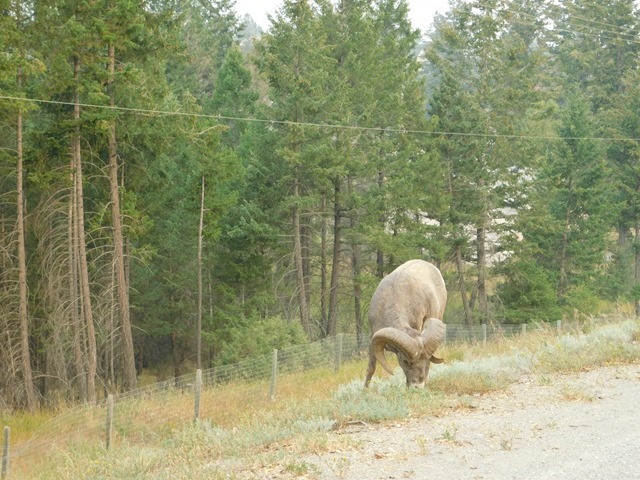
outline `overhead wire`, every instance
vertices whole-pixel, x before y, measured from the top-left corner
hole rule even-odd
[[[579,7],[596,8],[603,7],[602,2],[590,2],[582,0],[578,3],[575,3],[574,6]],[[587,19],[583,17],[580,17],[576,15],[571,15],[575,18],[583,19],[592,23],[599,24],[616,28],[620,28],[622,26],[611,23],[595,20]],[[566,7],[565,2],[561,5],[555,4],[550,4],[549,7],[557,8]],[[633,14],[634,12],[630,12]]]
[[[610,40],[614,40],[618,37],[624,36],[632,38],[623,38],[625,41],[640,44],[637,34],[616,30],[609,30],[600,28],[596,25],[603,25],[620,29],[625,28],[621,26],[589,19],[576,15],[570,14],[567,21],[567,25],[576,29],[582,29],[577,31],[559,27],[555,24],[553,30],[569,33],[575,33],[587,36],[591,36],[597,38],[604,38]],[[536,16],[528,12],[520,11],[517,14],[538,20]],[[584,31],[584,29],[597,29],[599,33],[592,33],[588,31]],[[549,5],[553,9],[560,9],[561,7],[557,5]],[[576,23],[571,20],[576,19],[586,23]],[[530,26],[539,26],[532,22]],[[608,35],[602,35],[603,33]]]
[[[578,34],[591,37],[610,40],[614,40],[621,36],[632,38],[623,38],[626,42],[640,44],[640,40],[638,34],[626,32],[618,30],[606,30],[596,26],[597,24],[612,27],[619,29],[625,28],[622,26],[588,19],[584,17],[571,14],[566,22],[569,27],[573,27],[575,31],[568,28],[563,28],[554,23],[552,30],[559,32]],[[539,22],[540,18],[533,14],[516,8],[511,10],[521,16],[528,17],[529,22],[510,19],[515,23],[540,28],[541,24],[533,22]],[[549,8],[559,10],[563,7],[559,5],[549,5]],[[587,23],[576,23],[571,20],[576,19],[586,22],[592,23],[596,25],[590,25]],[[584,29],[598,29],[599,33],[593,33],[588,31],[584,31]]]
[[[407,129],[399,127],[370,127],[355,125],[336,124],[313,122],[305,122],[249,117],[239,117],[216,114],[205,114],[193,112],[175,111],[80,103],[79,107],[102,109],[134,114],[141,114],[153,116],[177,116],[218,120],[219,121],[239,121],[265,124],[299,126],[332,129],[384,132],[406,134],[416,134],[489,138],[497,138],[531,140],[590,140],[618,142],[623,141],[638,142],[640,138],[604,137],[568,137],[541,135],[524,135],[489,133],[459,132],[428,130]],[[553,30],[563,32],[578,34],[611,40],[624,36],[635,37],[624,41],[640,44],[636,34],[619,31],[600,29],[600,33],[570,30],[554,25]],[[0,100],[21,101],[34,103],[72,106],[77,105],[72,102],[0,95]],[[572,18],[595,24],[618,28],[623,28],[622,26],[585,18],[580,16],[572,15]],[[575,29],[586,29],[598,28],[593,25],[585,24],[575,24],[568,20],[567,24]],[[528,12],[515,10],[517,14],[537,21],[538,17]],[[515,23],[540,28],[540,24],[511,19]],[[560,9],[564,6],[549,4],[550,8]],[[609,37],[601,33],[611,34],[616,37]]]
[[[240,121],[265,124],[294,126],[361,131],[383,132],[403,134],[414,134],[452,136],[484,138],[494,138],[528,140],[589,140],[619,142],[625,141],[640,142],[640,138],[606,137],[567,137],[547,135],[522,135],[493,133],[457,132],[434,130],[407,129],[399,127],[372,127],[353,125],[335,124],[315,122],[305,122],[271,119],[264,119],[252,117],[238,117],[215,114],[206,114],[190,112],[173,111],[104,105],[72,102],[0,95],[0,100],[17,101],[36,103],[72,106],[77,105],[83,108],[92,108],[116,111],[134,114],[143,114],[151,116],[180,116],[184,117],[231,121]]]

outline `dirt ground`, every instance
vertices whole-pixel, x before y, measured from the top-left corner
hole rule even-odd
[[[359,480],[370,479],[488,479],[495,480],[518,479],[544,479],[617,480],[640,479],[640,365],[622,365],[601,368],[576,374],[541,377],[537,375],[524,376],[505,391],[465,400],[465,408],[453,407],[441,417],[412,420],[389,426],[359,424],[337,431],[334,435],[348,435],[352,448],[304,458],[314,471],[310,478]]]

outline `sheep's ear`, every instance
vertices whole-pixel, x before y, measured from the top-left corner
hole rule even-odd
[[[436,364],[440,364],[444,362],[444,359],[438,357],[432,356],[430,360],[432,364],[433,363]]]

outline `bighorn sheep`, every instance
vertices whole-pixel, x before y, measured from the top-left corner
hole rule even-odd
[[[382,279],[372,298],[369,311],[369,321],[372,334],[365,387],[368,387],[378,361],[384,369],[393,374],[384,354],[385,348],[397,355],[398,361],[406,376],[407,386],[424,387],[429,369],[430,363],[443,363],[442,359],[432,356],[443,340],[445,329],[443,318],[447,296],[445,284],[439,269],[430,263],[422,260],[409,260]]]

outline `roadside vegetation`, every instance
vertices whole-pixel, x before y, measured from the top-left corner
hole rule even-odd
[[[527,334],[501,339],[484,346],[477,344],[455,344],[443,348],[441,354],[448,361],[431,369],[427,389],[406,390],[404,377],[400,369],[391,377],[379,369],[369,389],[362,388],[366,362],[364,358],[345,364],[338,373],[326,368],[287,375],[279,379],[278,397],[272,402],[257,385],[241,383],[206,390],[204,394],[215,407],[205,411],[198,422],[180,421],[168,425],[159,418],[185,418],[183,413],[192,409],[192,398],[179,392],[146,398],[133,398],[120,408],[121,414],[129,407],[125,420],[119,420],[115,444],[107,451],[103,443],[92,439],[67,447],[52,445],[30,457],[16,460],[12,478],[63,479],[117,479],[264,478],[269,475],[314,478],[313,466],[301,460],[302,455],[357,447],[347,435],[336,434],[354,425],[404,422],[411,418],[444,414],[454,408],[470,408],[479,396],[506,389],[525,375],[533,375],[541,385],[562,381],[562,374],[614,364],[640,362],[640,321],[628,319],[612,323],[592,321],[559,335],[555,328],[540,328]],[[563,399],[571,401],[592,401],[588,393],[567,389],[563,390]],[[2,420],[29,428],[29,415]]]

